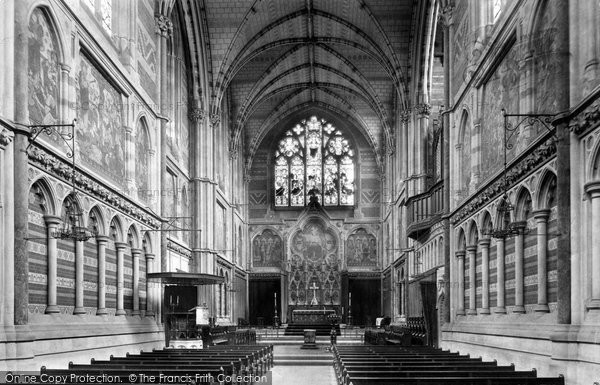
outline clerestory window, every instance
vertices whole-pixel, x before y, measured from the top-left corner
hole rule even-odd
[[[321,204],[325,206],[350,206],[355,204],[355,164],[354,159],[355,153],[349,140],[344,136],[343,132],[324,120],[314,116],[302,121],[286,132],[279,141],[274,154],[274,184],[275,206],[280,207],[301,207],[307,205],[313,196]]]

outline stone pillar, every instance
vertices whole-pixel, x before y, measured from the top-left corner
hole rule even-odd
[[[4,128],[0,128],[0,179],[3,183],[0,187],[0,253],[3,257],[0,260],[0,307],[2,310],[0,313],[0,325],[4,326],[7,332],[14,323],[14,235],[13,231],[14,215],[14,181],[13,170],[11,166],[14,158],[12,141],[13,139],[13,132]],[[3,100],[0,104],[7,103],[12,103],[12,92],[4,87],[5,91]],[[3,80],[12,79],[12,76],[7,73],[5,79],[0,78],[0,88]],[[11,29],[15,27],[9,22],[10,25],[4,25],[3,29]],[[12,62],[7,58],[7,62]]]
[[[139,249],[132,248],[131,250],[133,262],[133,278],[132,276],[133,284],[133,310],[132,315],[140,315],[139,296],[139,258],[143,250]]]
[[[84,246],[83,241],[75,241],[75,306],[73,314],[77,315],[80,314],[85,314],[84,301],[84,252],[83,254]]]
[[[540,209],[533,212],[536,221],[537,233],[537,280],[538,302],[534,309],[535,312],[549,312],[549,309],[547,299],[547,257],[548,243],[547,224],[550,213],[550,209]]]
[[[513,309],[513,313],[525,313],[524,302],[524,235],[523,231],[525,224],[518,224],[518,234],[515,238],[515,305]]]
[[[124,250],[128,247],[128,243],[119,242],[115,242],[117,261],[117,297],[116,299],[117,305],[115,316],[126,315],[124,308],[124,269]]]
[[[592,261],[591,273],[592,281],[592,286],[591,299],[587,304],[587,308],[598,310],[600,309],[600,234],[598,234],[598,229],[600,229],[600,180],[585,184],[585,192],[589,195],[591,203],[591,215],[592,219],[591,223],[592,235],[591,255]]]
[[[466,247],[467,254],[469,258],[469,264],[470,262],[469,270],[469,274],[470,286],[469,291],[470,295],[469,302],[469,307],[467,311],[467,315],[477,315],[476,306],[476,257],[477,245],[472,245]]]
[[[29,192],[28,169],[28,155],[25,150],[29,143],[29,130],[23,127],[29,124],[28,103],[28,74],[27,70],[28,56],[29,16],[30,4],[22,2],[12,2],[14,6],[14,64],[19,63],[14,68],[14,101],[14,122],[20,124],[15,126],[13,143],[14,179],[14,228],[14,325],[24,325],[28,323],[29,286],[29,257],[27,241],[28,233],[28,196]]]
[[[458,279],[458,307],[455,315],[465,315],[465,307],[464,300],[465,296],[464,283],[464,264],[465,250],[456,251],[455,255],[457,259]]]
[[[96,240],[98,252],[98,289],[97,293],[98,297],[98,306],[96,314],[99,315],[107,315],[106,304],[106,246],[109,240],[108,236],[102,235],[97,235]]]
[[[47,248],[48,269],[47,276],[47,306],[45,312],[47,314],[56,313],[60,313],[57,303],[57,240],[53,235],[56,231],[58,226],[61,222],[61,218],[50,215],[44,215],[44,219],[46,224],[47,236],[46,244]]]
[[[497,305],[494,310],[494,313],[501,314],[506,314],[505,303],[505,238],[498,238],[496,241],[496,251],[497,259],[496,257],[497,277]]]
[[[149,279],[148,279],[147,275],[152,272],[152,266],[154,258],[154,254],[147,253],[145,254],[146,262],[146,311],[145,315],[149,317],[154,315],[153,307],[153,303],[154,297],[152,293],[153,289]]]
[[[482,252],[482,307],[479,313],[485,315],[490,314],[489,297],[489,253],[490,239],[486,238],[479,241]]]

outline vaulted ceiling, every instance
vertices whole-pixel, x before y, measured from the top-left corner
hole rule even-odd
[[[379,151],[390,143],[396,105],[406,105],[406,100],[412,31],[417,0],[204,0],[203,10],[206,23],[210,57],[209,68],[213,90],[211,105],[220,107],[224,98],[228,98],[234,143],[238,147],[240,136],[245,135],[245,147],[251,157],[267,132],[288,115],[303,109],[322,108],[347,119],[362,131],[368,141]]]

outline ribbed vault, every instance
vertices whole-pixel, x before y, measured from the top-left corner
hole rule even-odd
[[[204,0],[201,10],[207,30],[207,50],[210,54],[209,67],[212,94],[205,96],[210,99],[211,113],[216,113],[227,97],[231,122],[231,146],[235,151],[243,141],[249,161],[267,132],[288,116],[304,109],[318,108],[328,110],[345,117],[362,132],[366,140],[379,152],[392,144],[395,110],[406,107],[407,79],[414,0],[383,1],[379,0]]]

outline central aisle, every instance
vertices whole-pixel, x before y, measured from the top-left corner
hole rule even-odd
[[[300,349],[300,345],[291,346],[287,345],[274,345],[274,366],[272,370],[273,385],[337,385],[333,363],[333,354],[325,350],[329,345],[322,344],[315,350],[308,350]]]

